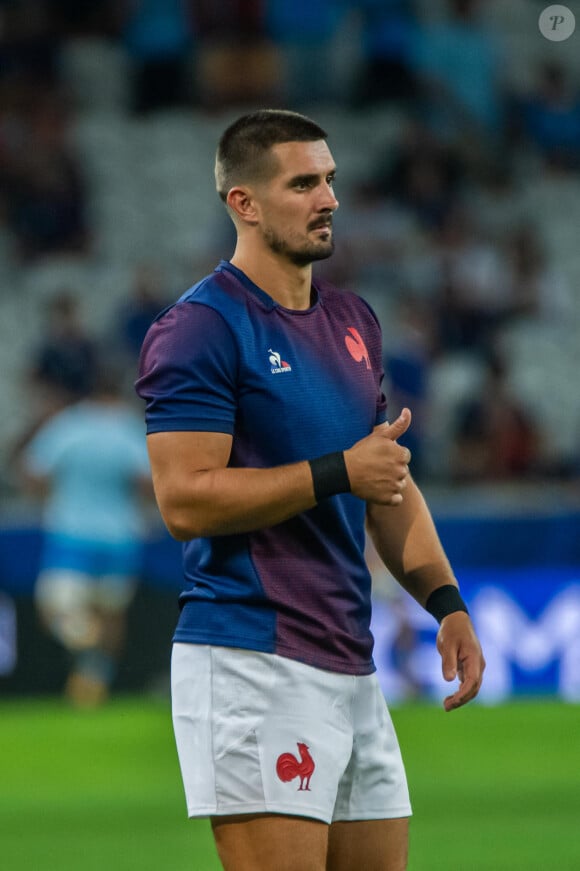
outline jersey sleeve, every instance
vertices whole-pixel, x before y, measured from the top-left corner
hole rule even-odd
[[[146,402],[146,422],[148,434],[166,431],[211,431],[233,434],[236,410],[236,377],[238,358],[236,344],[231,330],[220,314],[207,305],[190,302],[182,302],[175,305],[157,319],[149,329],[142,348],[136,391]]]
[[[66,426],[62,428],[60,424],[60,414],[40,428],[26,448],[23,457],[25,467],[31,475],[42,477],[52,475],[59,461],[68,440]]]

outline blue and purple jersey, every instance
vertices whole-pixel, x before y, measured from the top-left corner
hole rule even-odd
[[[386,419],[386,400],[382,393],[381,332],[375,316],[363,299],[319,281],[313,282],[314,302],[308,310],[289,310],[280,305],[231,264],[223,261],[213,274],[202,280],[159,316],[148,331],[142,350],[137,391],[146,401],[147,434],[165,431],[215,431],[233,435],[230,467],[267,468],[301,461],[350,447]],[[368,674],[374,670],[372,655],[370,576],[364,558],[366,502],[351,494],[341,494],[322,500],[317,506],[275,526],[247,533],[194,539],[184,544],[185,589],[180,596],[181,611],[174,641],[230,646],[276,653],[324,669],[351,674]]]

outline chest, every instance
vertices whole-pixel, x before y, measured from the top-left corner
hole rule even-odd
[[[321,311],[301,316],[271,315],[263,320],[248,322],[241,337],[237,413],[234,448],[245,454],[255,451],[267,463],[291,462],[331,451],[344,449],[369,433],[375,423],[380,375],[373,366],[368,348],[368,326],[359,319],[331,317]]]

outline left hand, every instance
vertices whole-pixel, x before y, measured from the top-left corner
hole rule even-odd
[[[437,636],[437,647],[442,659],[442,669],[444,680],[451,681],[458,677],[460,684],[456,692],[444,699],[444,707],[447,712],[462,706],[474,698],[479,691],[482,681],[485,663],[480,644],[469,616],[465,612],[459,611],[447,615],[442,621]]]

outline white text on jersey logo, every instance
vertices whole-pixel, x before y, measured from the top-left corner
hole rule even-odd
[[[271,368],[271,374],[278,374],[292,371],[290,364],[283,360],[278,352],[274,351],[270,348],[268,349],[269,357],[269,361]]]

